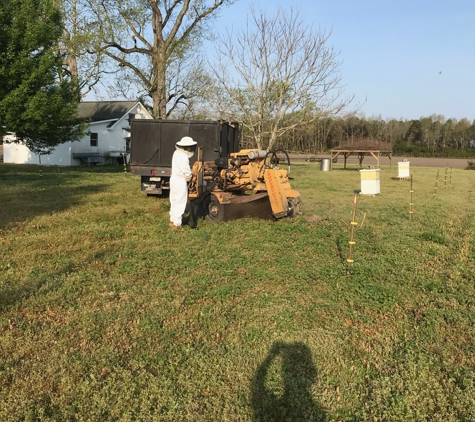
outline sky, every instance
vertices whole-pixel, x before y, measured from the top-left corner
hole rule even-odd
[[[222,9],[215,26],[217,32],[226,28],[237,30],[246,20],[251,4],[270,15],[274,14],[278,6],[284,9],[298,9],[305,24],[314,29],[332,30],[329,43],[339,54],[342,82],[346,86],[345,95],[353,95],[361,113],[369,118],[378,117],[385,119],[417,119],[435,114],[450,118],[475,120],[475,0],[259,0],[237,0],[233,5]]]

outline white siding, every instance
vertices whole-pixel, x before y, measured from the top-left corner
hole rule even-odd
[[[111,149],[114,150],[119,147],[123,140],[125,146],[125,140],[115,137],[113,133],[106,128],[111,123],[110,122],[95,122],[90,124],[89,131],[98,134],[98,138],[97,147],[90,147],[90,135],[88,134],[80,140],[72,143],[72,153],[96,153],[99,155],[103,155],[109,152]],[[77,165],[81,164],[80,160],[72,158],[73,165]]]
[[[4,142],[4,163],[27,164],[39,164],[39,156],[31,152],[24,144],[18,143],[11,143],[5,144]],[[71,141],[56,147],[54,151],[49,155],[41,155],[41,163],[44,165],[52,165],[71,166]]]
[[[141,118],[150,119],[151,116],[141,104],[137,104],[128,113],[123,116],[116,122],[111,121],[95,122],[90,124],[88,132],[98,133],[98,140],[97,147],[90,147],[90,134],[84,136],[81,140],[74,142],[67,142],[56,147],[50,155],[41,156],[41,162],[45,165],[60,165],[64,166],[81,165],[81,160],[72,158],[74,153],[96,153],[106,158],[112,154],[114,156],[119,156],[121,152],[125,152],[126,148],[126,138],[130,137],[130,133],[123,128],[130,128],[128,120],[130,114],[136,114],[136,118]],[[21,144],[4,144],[4,163],[31,164],[39,164],[39,157],[31,152],[27,147]]]

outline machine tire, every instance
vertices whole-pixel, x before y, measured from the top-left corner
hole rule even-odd
[[[300,214],[299,208],[299,204],[293,203],[295,202],[291,199],[289,200],[288,201],[288,212],[287,217],[289,217],[291,218],[296,216]]]
[[[211,222],[219,222],[223,221],[225,216],[224,207],[214,195],[211,195],[211,197],[208,204],[207,211],[206,220],[210,221]]]

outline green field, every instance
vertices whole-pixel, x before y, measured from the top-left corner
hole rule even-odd
[[[381,195],[358,197],[353,265],[347,265],[354,194],[360,189],[360,173],[355,169],[320,172],[318,162],[292,165],[293,187],[302,193],[301,216],[276,222],[247,219],[217,224],[200,221],[198,231],[185,227],[178,233],[168,228],[168,200],[141,196],[139,177],[110,169],[64,169],[29,167],[0,164],[0,421],[442,421],[475,421],[475,172],[455,169],[445,182],[445,168],[441,170],[435,197],[436,168],[412,168],[414,215],[409,219],[410,181],[397,179],[397,169],[381,168]]]

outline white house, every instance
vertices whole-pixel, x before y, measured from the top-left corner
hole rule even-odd
[[[83,164],[101,164],[122,162],[128,156],[130,143],[130,119],[152,119],[151,115],[140,102],[132,101],[85,101],[78,104],[79,116],[85,118],[89,123],[88,134],[79,141],[62,143],[56,147],[50,155],[41,155],[41,164],[50,165],[72,166]],[[12,134],[4,137],[4,162],[20,164],[39,164],[40,157],[32,152],[22,143],[5,143],[14,138]]]

